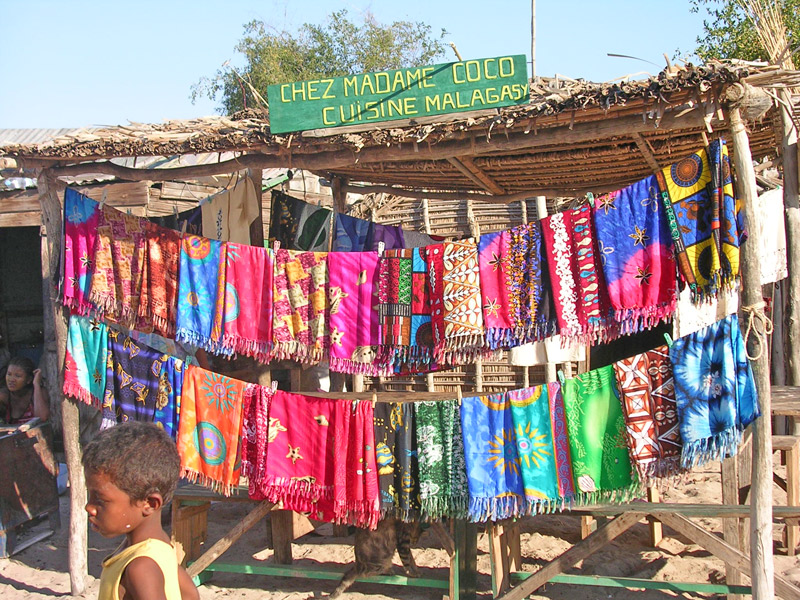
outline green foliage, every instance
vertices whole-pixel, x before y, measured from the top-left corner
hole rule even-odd
[[[221,102],[220,113],[228,114],[258,103],[258,95],[266,99],[267,85],[326,77],[336,77],[359,73],[426,65],[444,56],[446,46],[443,40],[447,32],[443,29],[437,38],[429,25],[419,22],[398,21],[386,26],[377,22],[371,13],[367,13],[360,24],[350,21],[346,9],[330,13],[324,25],[303,24],[296,35],[283,30],[272,30],[263,21],[255,20],[244,25],[244,36],[234,49],[245,57],[245,67],[235,70],[226,64],[211,77],[204,77],[192,87],[192,100],[205,96]]]
[[[708,18],[704,20],[704,35],[697,38],[698,45],[695,51],[698,56],[705,61],[712,59],[727,58],[737,58],[747,60],[769,60],[767,53],[761,44],[755,29],[738,2],[734,0],[690,0],[692,12],[705,11]],[[780,5],[787,36],[791,49],[795,49],[800,43],[800,0],[776,0]]]

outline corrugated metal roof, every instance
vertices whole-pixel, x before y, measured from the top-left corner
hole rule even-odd
[[[0,129],[0,147],[15,144],[39,144],[63,135],[69,134],[79,130],[78,128],[28,128],[26,129]]]

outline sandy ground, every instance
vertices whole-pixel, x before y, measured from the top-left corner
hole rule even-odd
[[[642,522],[578,565],[573,573],[649,578],[658,580],[720,583],[724,579],[724,565],[703,549],[665,528],[665,538],[657,550],[648,546],[648,526]],[[70,595],[67,559],[68,529],[68,499],[61,496],[62,528],[53,536],[26,549],[9,559],[0,559],[0,599],[44,599]],[[245,600],[298,600],[312,597],[324,598],[336,587],[336,581],[282,578],[269,576],[215,573],[210,581],[199,588],[202,600],[217,598]],[[521,541],[524,571],[533,571],[580,540],[579,516],[563,513],[529,518],[523,521]],[[660,591],[632,591],[621,589],[549,584],[530,597],[538,599],[571,599],[592,600],[609,599],[651,600],[671,598],[707,598],[711,596]],[[297,565],[339,564],[344,568],[353,560],[352,537],[338,538],[312,533],[298,540],[292,548]],[[665,500],[693,503],[720,503],[719,465],[715,463],[692,473],[687,479],[663,494]],[[221,561],[271,564],[273,552],[266,547],[264,526],[258,524],[222,557]],[[353,599],[442,599],[442,591],[356,583],[345,597]],[[447,557],[431,531],[426,531],[413,551],[423,576],[446,578]],[[247,503],[214,503],[210,509],[209,542],[218,539],[250,509]],[[85,597],[96,598],[102,559],[114,550],[120,541],[104,539],[94,532],[89,532],[89,585]],[[782,524],[775,524],[775,570],[800,585],[800,557],[788,557],[782,542]],[[478,541],[478,590],[484,598],[491,598],[488,536],[481,532]],[[701,519],[703,525],[715,531],[721,531],[721,520]],[[785,504],[785,494],[775,486],[774,504]]]

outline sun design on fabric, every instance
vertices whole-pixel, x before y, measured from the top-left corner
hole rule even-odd
[[[224,412],[233,408],[234,385],[216,374],[210,373],[204,376],[204,380],[201,389],[209,399],[208,405],[214,404],[219,412]]]
[[[489,455],[488,462],[502,473],[507,470],[517,475],[519,474],[519,458],[514,455],[515,441],[513,431],[509,430],[503,429],[501,435],[496,435],[489,442]]]
[[[542,464],[551,453],[547,450],[548,444],[542,440],[546,439],[547,435],[539,432],[537,427],[531,427],[530,423],[526,423],[525,427],[520,423],[516,427],[517,443],[517,447],[520,455],[520,459],[524,460],[526,467],[530,468],[534,465],[537,469],[541,467],[540,460]]]

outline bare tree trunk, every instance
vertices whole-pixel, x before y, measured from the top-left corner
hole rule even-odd
[[[753,323],[754,332],[750,336],[747,350],[761,355],[750,363],[752,367],[762,412],[762,416],[753,422],[752,495],[750,533],[752,597],[756,600],[772,600],[774,596],[774,572],[772,530],[772,452],[770,406],[769,353],[766,347],[766,335],[761,339],[760,348],[754,348],[752,344],[761,329],[757,323]],[[737,190],[742,201],[746,218],[750,224],[750,239],[742,246],[741,261],[742,299],[743,307],[752,307],[752,311],[745,311],[746,320],[743,329],[755,319],[755,312],[762,310],[763,298],[760,281],[759,230],[756,224],[758,217],[754,204],[757,196],[755,177],[746,129],[738,107],[733,106],[729,112],[733,150],[733,162],[737,177]]]
[[[782,137],[782,159],[784,185],[783,190],[787,240],[788,280],[784,289],[786,302],[784,347],[786,356],[787,385],[800,385],[800,200],[798,189],[798,155],[797,132],[791,119],[785,108],[781,108]],[[785,90],[781,90],[780,98],[791,105],[791,95]]]
[[[39,174],[38,183],[42,213],[48,247],[47,266],[43,265],[43,271],[47,270],[46,283],[49,283],[49,306],[46,310],[52,317],[52,321],[45,324],[46,339],[55,341],[55,352],[48,352],[48,366],[58,376],[52,378],[57,385],[51,392],[53,399],[62,397],[67,330],[66,312],[57,301],[57,289],[55,284],[58,279],[62,241],[62,209],[59,197],[63,191],[64,187],[45,170]],[[71,592],[73,596],[81,595],[86,591],[88,570],[87,563],[87,515],[84,509],[86,501],[86,488],[81,462],[79,408],[75,401],[65,398],[61,403],[61,414],[62,432],[70,482],[70,530],[68,555]]]

